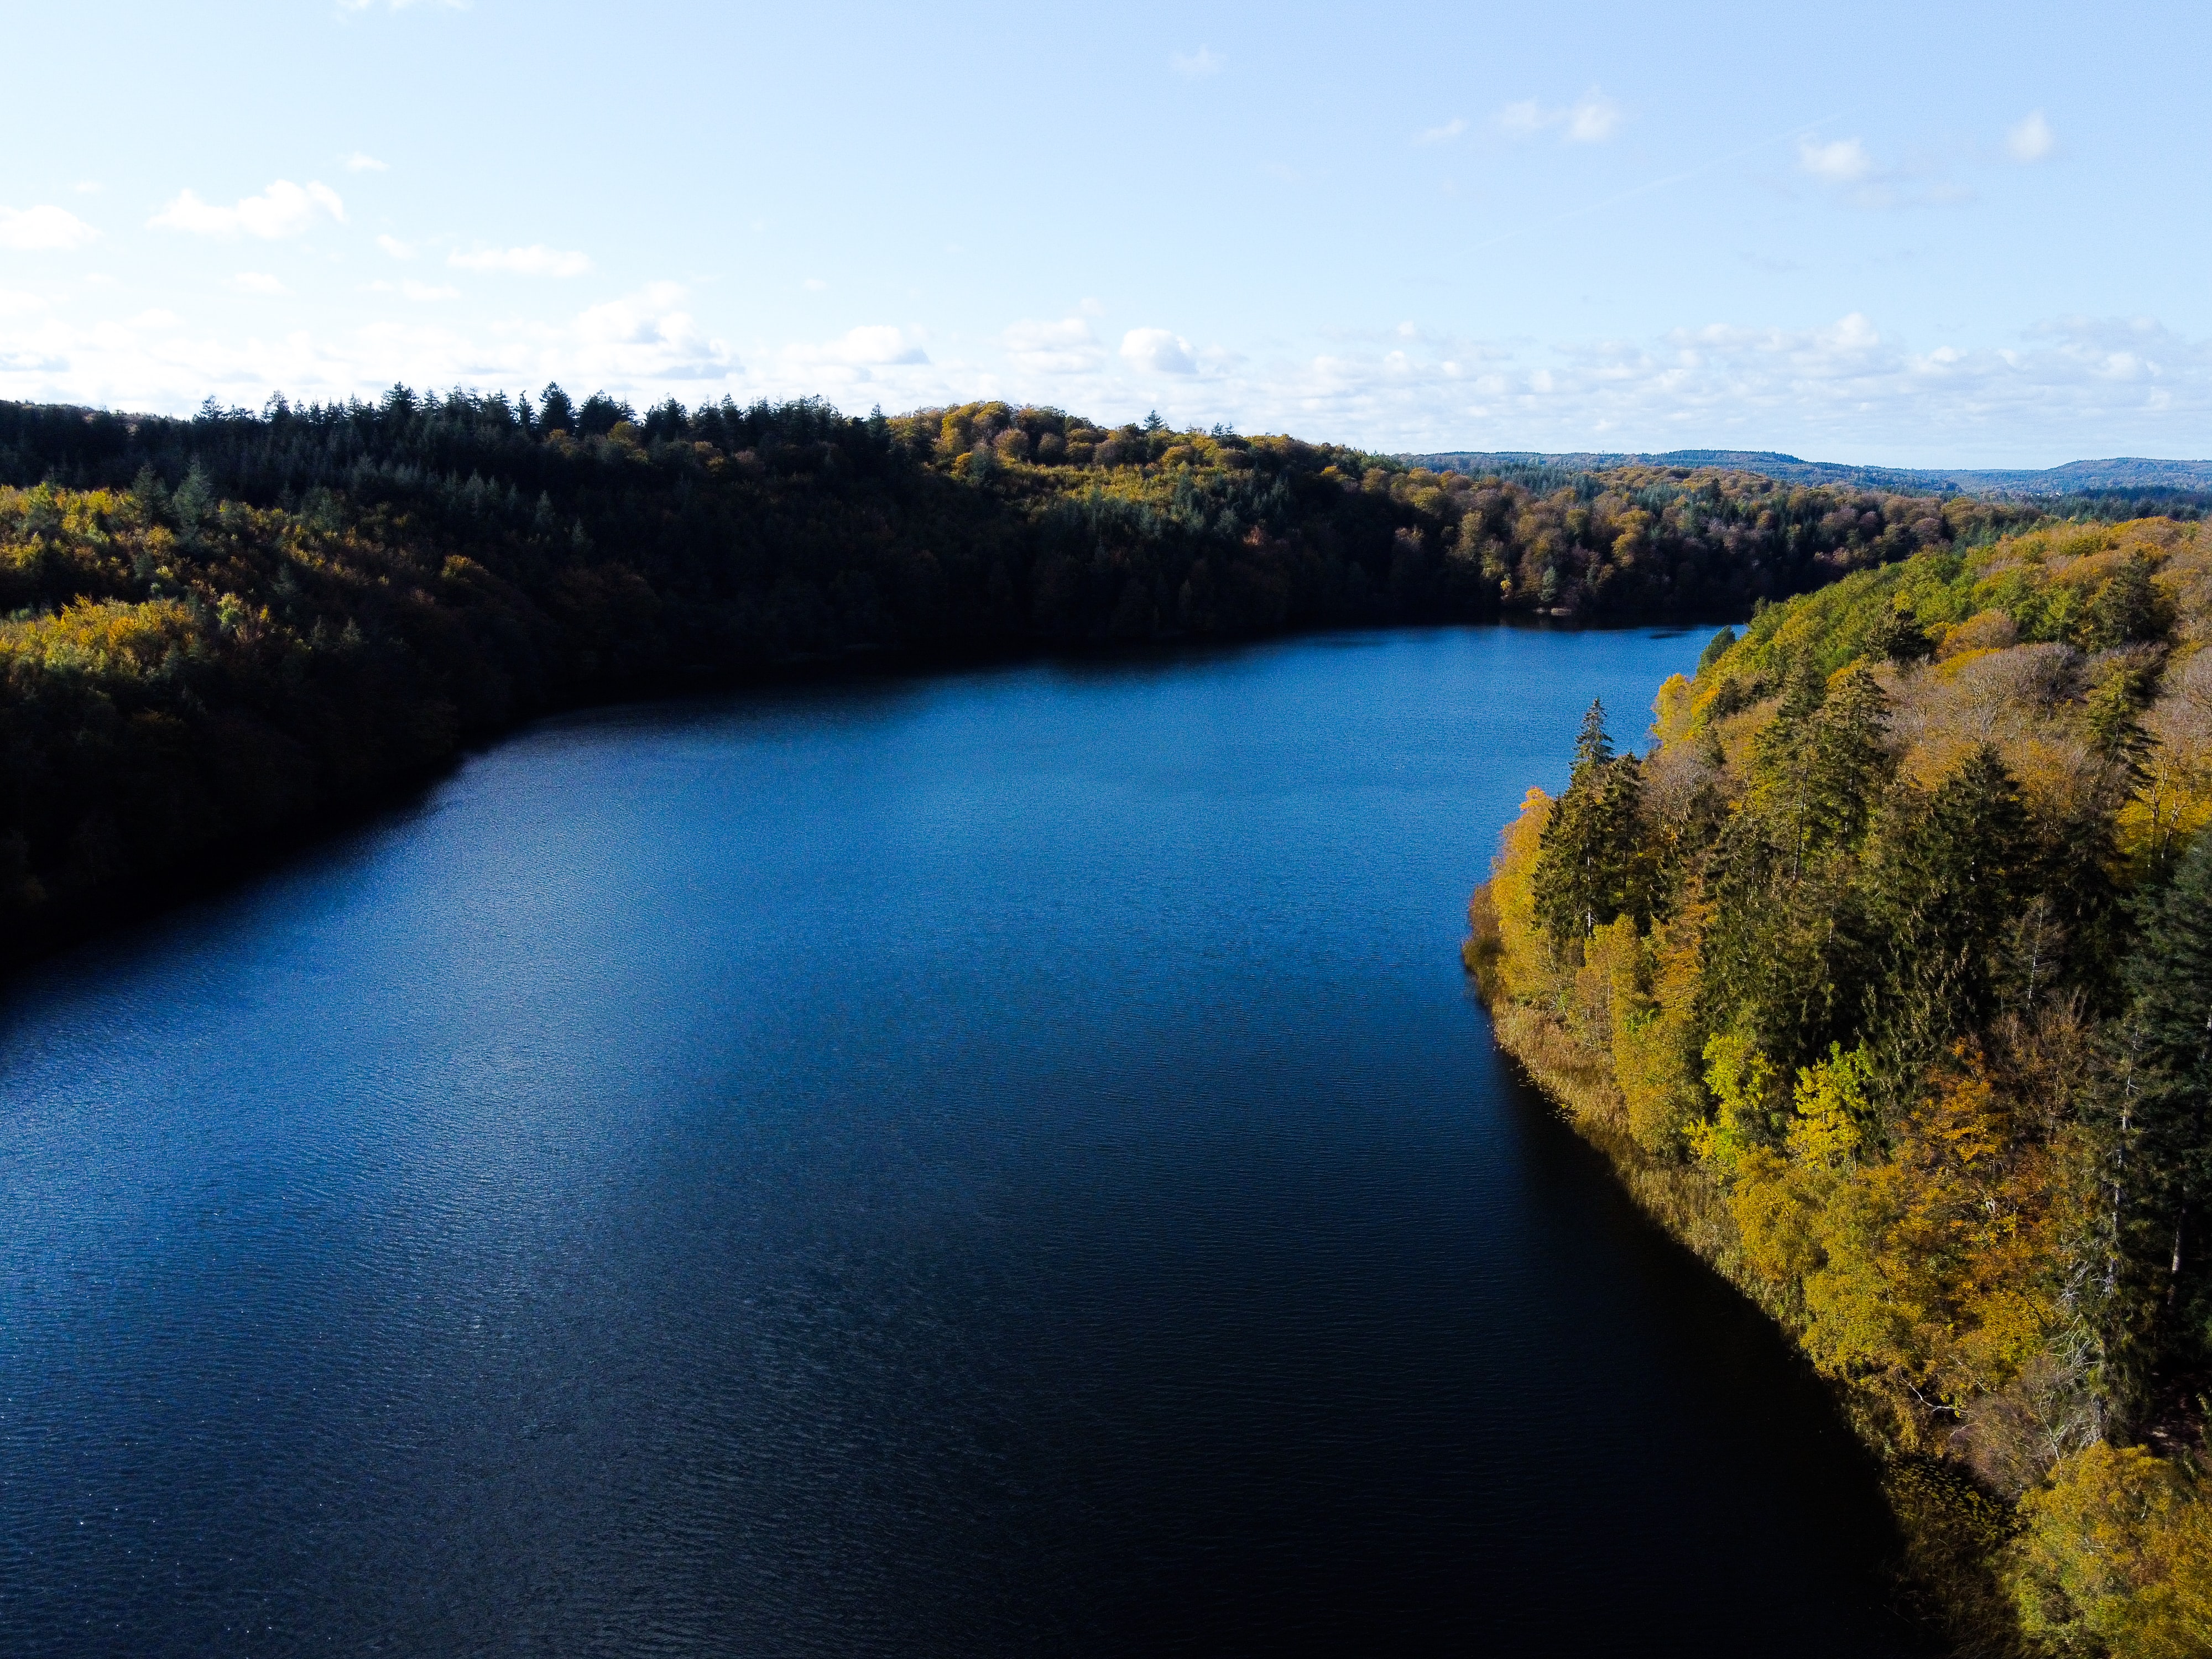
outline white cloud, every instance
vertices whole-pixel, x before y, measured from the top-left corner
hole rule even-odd
[[[416,250],[413,246],[388,234],[380,234],[375,240],[379,248],[392,258],[402,260],[410,260],[416,257]]]
[[[228,285],[238,291],[269,296],[280,296],[289,294],[289,290],[279,278],[270,274],[250,270],[235,273],[228,281]]]
[[[1169,59],[1170,67],[1178,76],[1193,79],[1207,77],[1217,74],[1225,66],[1226,58],[1201,45],[1194,53],[1172,53]]]
[[[1164,328],[1147,327],[1127,331],[1120,346],[1120,355],[1131,367],[1147,373],[1183,375],[1194,374],[1198,367],[1189,343]]]
[[[568,277],[586,274],[592,269],[590,258],[580,252],[561,252],[536,244],[529,246],[452,253],[447,263],[454,267],[481,271],[496,271],[520,275]]]
[[[388,164],[363,152],[356,150],[342,158],[342,163],[349,172],[383,172],[388,170]]]
[[[726,380],[741,368],[724,342],[708,337],[690,313],[679,308],[685,290],[673,283],[656,283],[627,296],[590,307],[579,314],[569,329],[580,374],[625,381]]]
[[[1457,137],[1467,131],[1467,122],[1462,118],[1455,117],[1443,124],[1423,131],[1415,137],[1416,144],[1428,145],[1446,142]]]
[[[1500,111],[1497,118],[1499,125],[1510,135],[1516,137],[1530,137],[1542,130],[1550,119],[1535,100],[1527,100],[1507,105]]]
[[[1911,158],[1887,166],[1881,164],[1862,140],[1855,137],[1823,142],[1807,137],[1798,142],[1797,158],[1801,171],[1835,191],[1838,198],[1866,211],[1955,208],[1975,200],[1975,192],[1965,185],[1942,176],[1940,164],[1929,157]]]
[[[80,194],[98,194],[105,188],[100,182],[94,180],[80,180],[74,184],[72,188],[75,192]]]
[[[1377,341],[1367,353],[1343,353],[1237,375],[1219,386],[1244,428],[1350,434],[1378,448],[1654,449],[1705,446],[1788,450],[1815,459],[1917,465],[2042,465],[2084,455],[2197,453],[2212,413],[2212,340],[2185,340],[2151,321],[2063,320],[2006,349],[1905,343],[1858,312],[1804,329],[1719,324],[1674,330],[1649,341],[1564,343],[1547,350],[1452,343],[1431,360]],[[1470,369],[1468,345],[1488,360]]]
[[[1831,184],[1854,184],[1868,177],[1873,170],[1873,159],[1862,142],[1856,137],[1820,143],[1808,137],[1800,141],[1799,159],[1802,170]]]
[[[1534,99],[1516,101],[1502,107],[1496,118],[1498,125],[1511,137],[1528,138],[1551,129],[1560,129],[1563,143],[1601,143],[1609,137],[1626,118],[1625,110],[1595,85],[1571,106],[1548,108]]]
[[[2056,148],[2056,135],[2042,111],[2036,110],[2007,131],[2006,150],[2016,162],[2030,163],[2047,158]]]
[[[810,276],[803,280],[802,286],[805,291],[817,293],[826,291],[829,285],[826,281],[818,277]]]
[[[1571,143],[1599,143],[1608,137],[1626,117],[1620,106],[1594,86],[1567,112],[1565,137]]]
[[[1875,313],[1852,311],[1814,325],[1711,322],[1621,339],[1488,340],[1386,323],[1246,361],[1159,329],[1104,331],[1079,313],[1013,322],[975,356],[963,359],[889,323],[854,328],[821,343],[765,341],[748,369],[672,283],[657,283],[582,309],[474,322],[458,306],[403,305],[395,272],[389,306],[361,306],[327,329],[272,331],[273,306],[205,325],[128,309],[72,280],[53,297],[0,295],[0,396],[187,412],[209,395],[251,408],[279,389],[295,399],[369,395],[389,385],[603,388],[642,406],[663,398],[829,396],[850,410],[902,410],[988,397],[1052,403],[1114,423],[1156,404],[1176,425],[1228,421],[1244,431],[1284,431],[1383,449],[1650,450],[1704,446],[1787,450],[1815,459],[1927,465],[2034,464],[2101,454],[2198,454],[2212,422],[2212,338],[2184,337],[2148,320],[2063,319],[1992,346],[1956,335],[1910,340]]]
[[[838,340],[817,349],[821,359],[856,367],[915,365],[930,362],[927,353],[920,345],[908,340],[901,328],[892,325],[863,325],[854,328]]]
[[[64,209],[46,204],[20,210],[0,206],[0,247],[22,252],[71,251],[94,240],[99,232]]]
[[[407,299],[419,302],[444,301],[459,297],[459,289],[448,285],[434,285],[411,279],[401,282],[400,290]]]
[[[1075,316],[1055,321],[1021,320],[1007,327],[1001,342],[1019,367],[1032,372],[1082,374],[1092,373],[1104,362],[1105,355],[1084,316]]]
[[[340,198],[325,185],[312,181],[305,187],[278,179],[258,196],[243,198],[229,208],[203,202],[190,188],[184,191],[149,222],[150,225],[196,234],[227,237],[244,234],[269,240],[295,236],[309,229],[320,212],[342,223],[346,217]]]

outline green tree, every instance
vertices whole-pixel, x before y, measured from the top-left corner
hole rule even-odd
[[[1601,701],[1594,701],[1583,722],[1570,782],[1545,829],[1532,884],[1537,915],[1559,948],[1583,939],[1626,914],[1640,927],[1648,926],[1652,911],[1655,860],[1644,821],[1640,765],[1635,755],[1616,755],[1606,729]]]
[[[1991,1012],[1998,984],[1998,948],[2017,913],[2036,850],[2030,822],[2015,783],[1993,746],[1984,744],[1930,796],[1906,788],[1893,793],[1876,833],[1865,877],[1866,907],[1876,934],[1883,939],[1881,969],[1869,984],[1868,1029],[1875,1035],[1887,1105],[1895,1111],[1954,1037]]]
[[[2170,884],[2149,902],[2137,946],[2124,975],[2132,996],[2131,1020],[2142,1036],[2141,1177],[2160,1212],[2160,1231],[2167,1238],[2166,1300],[2170,1307],[2179,1300],[2187,1269],[2193,1268],[2191,1235],[2202,1235],[2201,1211],[2212,1189],[2212,836],[2204,836],[2182,860]]]

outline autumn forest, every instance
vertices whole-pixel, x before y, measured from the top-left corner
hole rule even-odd
[[[2212,1638],[2212,1486],[2202,1461],[2212,1341],[2212,556],[2195,526],[2159,520],[2041,529],[1972,549],[1931,549],[1776,606],[1714,639],[1697,674],[1661,690],[1648,748],[1617,750],[1603,710],[1591,710],[1565,793],[1531,793],[1474,904],[1468,956],[1507,1045],[1612,1158],[1649,1210],[1766,1308],[1844,1395],[1864,1436],[1885,1453],[1920,1593],[1963,1653],[2203,1654]]]
[[[1647,744],[1615,711],[1592,708],[1564,793],[1532,791],[1474,903],[1467,958],[1501,1037],[1654,1215],[1779,1322],[1884,1457],[1919,1607],[1966,1653],[2185,1656],[2212,1644],[2212,1479],[2200,1468],[2212,1329],[2212,557],[2194,523],[1952,495],[1919,497],[1700,467],[1510,465],[1479,476],[1288,437],[1120,424],[998,403],[851,418],[819,402],[634,408],[550,387],[535,398],[392,392],[378,403],[204,410],[188,421],[0,404],[0,965],[15,965],[422,785],[467,750],[546,710],[749,682],[1396,623],[1732,623],[1659,695]]]
[[[0,404],[0,938],[14,959],[252,855],[268,841],[387,799],[535,711],[769,675],[1251,635],[1324,626],[1530,617],[1598,622],[1721,618],[1927,547],[1975,544],[2037,515],[2030,507],[1788,486],[1752,475],[1669,469],[1477,478],[1289,438],[1169,429],[1157,419],[1104,429],[1060,411],[991,404],[851,419],[821,404],[630,407],[549,387],[539,398],[390,392],[380,403],[222,410],[180,420]]]

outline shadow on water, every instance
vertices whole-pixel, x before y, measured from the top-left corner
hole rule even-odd
[[[1614,1176],[1606,1156],[1581,1138],[1511,1058],[1492,1048],[1497,1085],[1522,1127],[1525,1170],[1564,1234],[1588,1240],[1591,1258],[1626,1301],[1664,1313],[1654,1333],[1669,1362],[1663,1392],[1644,1406],[1693,1430],[1707,1454],[1682,1462],[1681,1520],[1693,1529],[1707,1514],[1753,1515],[1789,1506],[1790,1495],[1817,1494],[1816,1501],[1790,1516],[1783,1565],[1795,1556],[1799,1573],[1826,1575],[1851,1615],[1840,1631],[1802,1636],[1794,1650],[1935,1655],[1939,1645],[1901,1612],[1896,1582],[1903,1546],[1880,1489],[1881,1462],[1852,1432],[1834,1393],[1760,1310],[1642,1211]],[[1769,1584],[1740,1583],[1749,1596],[1771,1601],[1784,1623],[1798,1614],[1788,1578]]]

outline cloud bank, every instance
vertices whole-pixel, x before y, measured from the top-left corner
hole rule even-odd
[[[1813,325],[1697,323],[1646,337],[1538,343],[1435,335],[1408,326],[1340,333],[1323,349],[1249,359],[1156,324],[1128,329],[1109,348],[1086,314],[1018,320],[977,341],[927,342],[906,324],[861,321],[828,338],[762,343],[741,356],[696,314],[682,285],[658,283],[583,306],[561,319],[429,320],[456,314],[454,289],[412,282],[373,284],[392,311],[340,333],[210,331],[159,310],[118,319],[84,313],[95,296],[0,293],[0,397],[185,411],[208,396],[252,407],[279,389],[296,399],[373,394],[392,384],[533,389],[550,380],[649,400],[825,395],[851,409],[903,409],[989,397],[1054,404],[1106,421],[1129,419],[1155,406],[1176,422],[1283,431],[1389,449],[1662,449],[1698,446],[1780,449],[1819,459],[1929,465],[2031,465],[2127,453],[2197,458],[2212,451],[2212,340],[2183,336],[2148,319],[2059,318],[1996,346],[1905,341],[1859,312]],[[281,290],[274,277],[241,271],[234,285],[258,296]]]
[[[228,238],[243,234],[269,240],[296,237],[312,228],[320,216],[343,223],[346,216],[341,198],[327,186],[313,180],[304,187],[280,179],[258,196],[244,198],[228,208],[204,202],[191,189],[184,190],[149,222],[152,226],[194,234]]]

